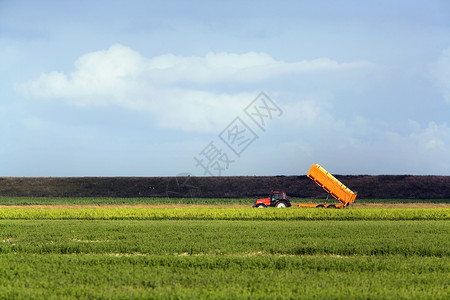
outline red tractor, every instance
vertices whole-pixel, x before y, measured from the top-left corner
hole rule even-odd
[[[261,199],[256,200],[253,206],[254,207],[261,208],[270,207],[268,206],[280,208],[291,207],[291,203],[286,197],[286,196],[285,192],[279,191],[273,191],[269,197]]]

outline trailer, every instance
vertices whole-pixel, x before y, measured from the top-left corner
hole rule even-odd
[[[298,207],[314,207],[337,208],[342,208],[348,206],[355,201],[357,195],[358,194],[352,191],[337,179],[331,174],[318,164],[313,164],[308,172],[307,176],[315,182],[325,190],[328,194],[332,196],[336,199],[343,204],[326,204],[328,203],[320,204],[298,204]]]

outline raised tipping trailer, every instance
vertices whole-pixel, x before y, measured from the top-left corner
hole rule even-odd
[[[337,179],[318,164],[313,164],[310,169],[307,175],[309,178],[313,180],[326,191],[343,204],[298,204],[299,207],[315,207],[338,208],[342,208],[347,206],[351,204],[356,198],[357,194],[353,192]]]

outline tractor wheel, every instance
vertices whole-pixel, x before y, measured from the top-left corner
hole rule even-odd
[[[286,202],[284,201],[279,201],[276,205],[277,208],[286,208],[288,206]]]
[[[258,208],[266,208],[268,207],[264,204],[259,204],[255,207]]]
[[[332,208],[336,209],[337,207],[335,205],[331,204],[328,206],[326,207],[328,208]]]
[[[315,207],[317,208],[322,208],[326,207],[322,204],[320,204]]]

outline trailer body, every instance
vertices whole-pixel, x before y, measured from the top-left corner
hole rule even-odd
[[[341,208],[349,205],[355,201],[357,194],[352,191],[337,179],[331,174],[318,164],[313,164],[310,169],[307,175],[309,178],[313,180],[326,191],[343,204],[341,205],[337,204],[298,204],[299,207],[330,207]]]

